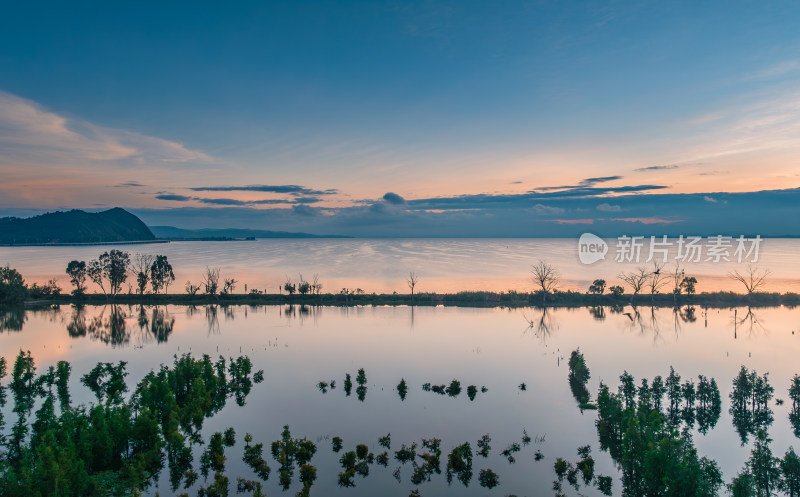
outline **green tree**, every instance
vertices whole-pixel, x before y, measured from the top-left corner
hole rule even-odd
[[[167,256],[161,255],[157,255],[154,260],[150,269],[150,273],[151,285],[154,293],[159,293],[159,291],[163,289],[166,293],[170,284],[175,281],[172,265],[168,261]]]
[[[604,279],[597,279],[589,286],[588,293],[593,294],[600,295],[605,292],[606,282]]]
[[[85,261],[74,260],[69,262],[66,268],[66,273],[70,278],[70,282],[76,287],[72,294],[77,296],[85,293],[85,283],[87,275],[87,267]]]
[[[7,265],[4,267],[0,267],[0,305],[5,304],[15,304],[23,302],[27,295],[27,289],[24,280],[19,272]]]
[[[750,458],[747,464],[747,468],[752,476],[754,486],[757,497],[770,497],[778,487],[781,475],[781,469],[779,465],[780,460],[774,457],[769,446],[771,441],[764,430],[760,430],[757,434]]]
[[[780,463],[780,467],[782,474],[782,478],[780,482],[780,489],[791,497],[796,497],[800,496],[800,459],[791,446],[784,456]]]
[[[87,267],[87,274],[91,280],[97,284],[106,295],[114,296],[121,290],[122,284],[127,280],[127,274],[130,264],[130,255],[126,252],[113,249],[102,254],[96,259],[90,261]],[[105,284],[108,283],[108,290],[107,292]]]
[[[695,277],[691,276],[692,277],[684,277],[680,284],[681,288],[685,291],[687,295],[692,295],[696,293],[696,286],[698,282]]]

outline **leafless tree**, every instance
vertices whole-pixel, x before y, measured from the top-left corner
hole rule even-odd
[[[311,285],[312,293],[314,293],[318,295],[321,293],[322,285],[322,284],[319,280],[319,275],[315,273],[313,276]]]
[[[185,290],[187,294],[193,296],[197,294],[197,293],[200,289],[200,285],[196,285],[192,283],[188,280],[185,285]]]
[[[546,296],[555,290],[560,280],[560,274],[556,268],[552,265],[540,259],[537,264],[532,265],[531,271],[533,275],[532,279],[535,285],[541,290],[542,296],[542,305],[546,305]]]
[[[205,293],[208,295],[214,295],[218,294],[219,286],[220,268],[211,268],[207,266],[205,273],[202,278],[201,281],[204,287]]]
[[[151,269],[152,265],[155,260],[155,255],[139,253],[133,256],[131,267],[137,279],[137,288],[140,295],[142,295],[150,278]]]
[[[414,300],[414,289],[418,282],[418,277],[414,272],[410,272],[407,281],[407,283],[411,291],[412,304],[413,306]]]
[[[224,281],[223,288],[221,292],[223,295],[227,295],[232,294],[235,288],[237,282],[238,281],[232,278],[231,278],[229,279],[224,279]]]
[[[681,294],[682,288],[682,283],[685,277],[685,271],[680,265],[680,263],[676,263],[674,271],[669,274],[672,280],[673,305],[676,306],[677,304],[677,297]]]
[[[642,289],[649,280],[651,276],[649,269],[645,267],[640,267],[633,271],[620,273],[619,278],[632,288],[631,303],[636,295],[640,293]]]
[[[752,264],[749,264],[746,271],[742,274],[735,270],[727,275],[732,279],[741,283],[745,286],[748,295],[751,295],[761,289],[766,283],[766,279],[770,274],[770,270],[760,268]]]
[[[651,297],[651,304],[655,303],[654,302],[654,296],[659,293],[661,287],[666,283],[663,271],[665,264],[654,261],[654,267],[649,279],[647,283],[650,289]]]

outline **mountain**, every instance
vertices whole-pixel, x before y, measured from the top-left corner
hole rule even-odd
[[[233,239],[256,238],[350,238],[345,236],[331,235],[317,235],[305,233],[297,233],[277,231],[246,229],[183,229],[170,226],[151,226],[150,229],[159,239],[181,240],[198,239]]]
[[[55,243],[92,243],[146,241],[155,240],[155,237],[148,227],[136,216],[121,208],[113,208],[102,212],[90,213],[79,210],[49,213],[29,218],[20,218],[12,217],[0,218],[0,245],[48,244]]]

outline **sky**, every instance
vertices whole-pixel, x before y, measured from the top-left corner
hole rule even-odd
[[[603,235],[708,233],[800,235],[800,6],[795,2],[446,2],[221,2],[116,2],[15,2],[6,6],[0,21],[0,215],[27,216],[53,210],[125,207],[149,224],[194,228],[251,228],[360,236],[570,236],[588,229]]]

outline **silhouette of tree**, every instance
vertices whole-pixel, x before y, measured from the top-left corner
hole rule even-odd
[[[531,270],[534,285],[538,287],[542,295],[542,305],[546,306],[546,298],[548,294],[555,291],[560,281],[560,274],[556,268],[552,265],[540,259],[536,264],[532,265]]]
[[[415,286],[417,285],[418,281],[418,277],[414,272],[410,272],[407,281],[407,283],[411,291],[412,305],[414,304],[414,294]]]
[[[166,294],[170,284],[175,281],[172,265],[168,261],[167,256],[161,255],[157,255],[151,265],[150,272],[151,285],[154,293],[158,294],[162,288]]]
[[[75,290],[73,291],[73,295],[78,296],[85,293],[85,283],[87,275],[87,267],[84,261],[73,260],[69,262],[66,268],[66,273],[70,278],[70,282],[75,286]]]
[[[588,289],[588,293],[593,294],[600,295],[605,292],[606,282],[604,279],[595,279]]]
[[[742,284],[745,288],[748,295],[749,296],[758,291],[766,284],[766,280],[770,273],[769,269],[760,269],[757,265],[749,264],[745,272],[739,273],[737,269],[727,274],[730,278]]]
[[[620,273],[618,277],[629,286],[631,287],[632,293],[630,300],[633,302],[634,298],[639,294],[644,286],[651,277],[652,276],[649,270],[645,267],[640,267],[633,271]]]

